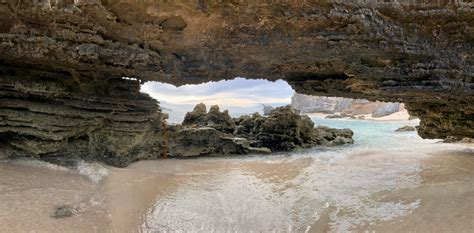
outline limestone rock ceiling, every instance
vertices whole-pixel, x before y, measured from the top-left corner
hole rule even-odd
[[[81,92],[101,96],[92,90],[100,90],[102,86],[96,84],[125,76],[136,77],[143,81],[157,80],[178,85],[225,79],[241,76],[249,78],[284,79],[298,92],[304,94],[363,98],[374,100],[405,102],[409,111],[423,119],[418,133],[426,138],[442,138],[447,136],[474,137],[474,112],[473,57],[474,15],[471,3],[411,5],[407,4],[381,3],[354,4],[325,1],[243,1],[181,0],[170,1],[92,0],[71,1],[61,0],[0,0],[0,65],[16,69],[45,71],[57,79],[75,80]]]

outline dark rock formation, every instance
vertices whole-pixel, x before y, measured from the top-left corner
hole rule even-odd
[[[267,147],[273,150],[280,151],[290,150],[298,147],[303,148],[316,145],[313,139],[314,133],[314,124],[308,116],[301,115],[289,106],[277,108],[271,111],[269,116],[261,120],[261,123],[252,133],[262,146]]]
[[[0,86],[0,135],[0,144],[8,149],[4,152],[10,157],[33,156],[43,159],[53,159],[57,156],[65,155],[74,158],[94,158],[116,166],[124,166],[143,157],[153,158],[154,155],[147,153],[156,131],[160,130],[164,123],[165,115],[161,113],[157,101],[145,94],[139,92],[140,85],[137,81],[116,79],[83,80],[79,78],[74,79],[66,75],[53,74],[43,71],[29,70],[0,66],[0,72],[2,79]],[[23,77],[20,81],[17,76]]]
[[[59,219],[60,218],[64,218],[73,216],[77,211],[76,209],[68,205],[64,205],[56,208],[54,212],[51,216],[51,217]]]
[[[344,144],[350,144],[354,142],[352,138],[353,134],[353,131],[349,129],[337,129],[331,128],[324,126],[318,126],[315,130],[314,134],[317,142],[319,144],[330,146],[336,146]]]
[[[182,124],[183,126],[188,126],[211,127],[223,132],[228,133],[233,133],[235,129],[235,125],[234,121],[230,116],[227,109],[220,113],[219,105],[214,105],[210,108],[209,112],[206,112],[206,107],[203,103],[199,103],[201,104],[196,105],[193,111],[187,113]]]
[[[207,124],[206,118],[207,116],[207,108],[205,104],[201,103],[195,106],[193,111],[186,113],[185,117],[182,123],[182,125],[187,126],[194,126],[192,125],[201,126],[206,126]]]
[[[446,7],[446,2],[424,5],[380,3],[353,4],[351,0],[341,4],[328,1],[282,1],[270,4],[259,1],[150,1],[62,0],[18,1],[0,0],[0,107],[1,115],[0,143],[11,149],[15,155],[32,154],[43,158],[63,154],[99,155],[102,160],[118,165],[155,154],[147,152],[148,145],[162,135],[153,133],[163,126],[156,101],[139,93],[139,82],[155,80],[179,85],[231,78],[238,76],[273,80],[284,79],[300,94],[334,96],[406,103],[406,108],[421,120],[418,132],[424,138],[469,137],[474,136],[473,39],[474,17],[473,8],[459,1]],[[124,76],[137,78],[137,81],[120,79]]]
[[[342,114],[336,114],[328,115],[324,118],[330,119],[341,118],[351,118],[355,119],[356,118],[352,115],[344,113],[340,113]]]
[[[401,127],[394,131],[399,132],[405,132],[416,131],[416,128],[411,126],[405,126]]]
[[[252,154],[267,154],[273,151],[287,151],[297,148],[305,148],[315,146],[332,146],[353,143],[351,130],[347,129],[340,130],[323,127],[314,128],[314,124],[309,117],[300,114],[288,106],[274,109],[267,118],[256,113],[251,116],[247,115],[232,119],[226,111],[220,112],[218,106],[212,106],[210,110],[206,113],[206,106],[202,103],[195,106],[194,110],[187,113],[182,125],[168,125],[155,132],[162,137],[154,138],[154,144],[151,153],[160,153],[165,157],[186,157],[239,155]]]
[[[450,136],[443,140],[444,143],[463,143],[470,144],[474,143],[474,138],[471,138],[467,137],[461,138]]]
[[[187,157],[210,156],[217,156],[240,155],[253,153],[254,154],[266,154],[271,152],[269,149],[252,147],[247,139],[235,137],[217,130],[217,129],[209,127],[203,127],[191,128],[178,125],[174,126],[169,126],[167,132],[167,137],[163,140],[166,140],[166,157]],[[157,144],[162,145],[161,141]]]
[[[227,112],[220,113],[217,107],[212,107],[210,111],[206,114],[204,104],[198,104],[193,111],[188,113],[182,125],[195,128],[185,128],[177,131],[179,135],[184,133],[185,141],[175,140],[175,145],[186,147],[186,145],[191,145],[193,156],[199,155],[218,154],[224,152],[224,154],[243,154],[261,151],[267,151],[263,148],[267,148],[273,151],[288,151],[297,148],[305,148],[318,145],[323,146],[330,146],[353,143],[352,137],[353,135],[352,131],[348,129],[339,130],[326,127],[319,127],[314,130],[314,124],[308,116],[302,115],[298,112],[289,106],[274,108],[267,117],[262,116],[257,113],[251,116],[242,116],[238,118],[232,119],[232,124],[228,123],[230,118]],[[229,134],[230,127],[234,128],[233,134]],[[211,124],[209,120],[200,120],[214,118]],[[235,146],[236,141],[240,145]]]

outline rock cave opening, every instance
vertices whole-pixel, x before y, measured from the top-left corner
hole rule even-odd
[[[271,81],[262,79],[250,79],[237,77],[233,79],[199,84],[189,84],[180,86],[154,81],[145,82],[141,86],[141,92],[148,94],[159,102],[162,111],[168,114],[168,124],[181,124],[187,112],[191,111],[198,103],[203,103],[207,106],[218,105],[220,109],[229,111],[230,116],[235,117],[253,114],[257,112],[262,115],[268,115],[273,108],[288,105],[302,114],[330,119],[373,120],[385,121],[392,120],[407,120],[418,119],[409,114],[403,103],[395,102],[371,101],[364,99],[358,99],[342,97],[333,97],[299,94],[284,80]],[[123,77],[127,80],[134,80],[133,78]]]
[[[275,232],[364,232],[368,231],[465,232],[472,228],[474,204],[474,58],[474,3],[470,0],[357,0],[285,1],[225,0],[146,0],[0,0],[0,178],[0,232],[151,232]]]
[[[228,110],[231,117],[238,117],[244,115],[250,115],[256,112],[263,114],[263,110],[264,106],[275,107],[284,106],[291,103],[291,99],[295,92],[287,82],[282,80],[271,81],[260,79],[257,80],[238,77],[234,79],[190,85],[176,86],[170,84],[158,82],[147,82],[141,85],[141,91],[148,94],[158,101],[163,112],[168,113],[169,116],[168,123],[180,123],[183,121],[185,114],[193,109],[196,104],[203,103],[208,106],[217,105],[223,110]]]

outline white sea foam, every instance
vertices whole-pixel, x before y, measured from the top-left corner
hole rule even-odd
[[[474,147],[467,147],[463,149],[462,148],[462,152],[467,153],[474,153]]]
[[[24,158],[20,159],[16,159],[11,161],[11,163],[24,166],[39,168],[43,168],[51,170],[64,171],[69,171],[69,169],[65,167],[54,164],[47,162],[35,159],[29,158]]]
[[[369,225],[381,221],[390,221],[409,214],[420,206],[421,200],[391,201],[382,201],[377,198],[378,193],[417,188],[422,184],[421,171],[421,161],[430,157],[431,151],[447,147],[432,140],[423,140],[415,133],[398,133],[394,131],[401,125],[392,123],[349,121],[323,121],[327,124],[333,123],[332,127],[351,128],[355,131],[356,145],[325,150],[316,149],[290,153],[286,156],[255,158],[239,161],[244,164],[248,162],[265,171],[272,181],[259,178],[254,174],[240,170],[235,170],[226,174],[220,174],[213,181],[201,180],[195,184],[181,187],[174,195],[159,199],[150,210],[142,227],[145,232],[182,230],[247,232],[248,231],[271,231],[285,229],[296,231],[311,231],[312,225],[320,219],[323,214],[327,216],[331,232],[348,232],[359,226]],[[290,167],[303,159],[306,166],[298,168],[298,175],[291,179],[286,179],[288,170],[271,171],[276,166]]]
[[[79,161],[77,165],[77,169],[78,173],[87,177],[92,181],[96,183],[99,183],[102,179],[108,175],[108,171],[105,167],[98,163],[90,163],[83,161]]]

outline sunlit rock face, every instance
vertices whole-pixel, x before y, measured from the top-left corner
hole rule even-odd
[[[394,3],[357,2],[334,3],[327,1],[281,1],[268,3],[260,1],[189,1],[185,0],[167,1],[52,0],[12,1],[0,0],[0,50],[1,80],[2,112],[22,108],[23,114],[2,113],[1,137],[3,142],[32,135],[42,143],[52,137],[60,141],[69,138],[81,139],[83,134],[77,130],[67,131],[68,137],[49,127],[46,118],[32,117],[29,121],[32,128],[47,131],[48,136],[25,129],[21,118],[34,112],[31,102],[38,101],[49,104],[47,112],[56,114],[68,106],[81,111],[88,108],[98,112],[117,113],[116,104],[121,106],[118,110],[136,115],[136,119],[152,117],[154,103],[151,99],[136,101],[139,88],[129,88],[125,91],[108,91],[110,85],[127,86],[127,80],[121,80],[122,76],[135,77],[142,81],[154,80],[181,85],[244,76],[249,78],[284,79],[300,94],[335,96],[406,103],[407,109],[422,120],[418,133],[425,138],[443,138],[447,136],[470,137],[474,135],[474,107],[472,43],[474,15],[469,3],[458,1],[454,4],[409,4],[413,1]],[[28,103],[13,104],[12,98],[21,98]],[[92,122],[109,118],[93,115]],[[124,142],[111,140],[110,146],[118,146]],[[89,101],[95,104],[78,104],[78,101]],[[111,139],[121,137],[107,132]],[[26,143],[25,139],[20,139],[18,145]],[[128,120],[123,127],[132,127]],[[83,119],[77,113],[72,118]],[[131,103],[129,107],[123,107],[123,103]],[[67,100],[57,101],[59,97]],[[123,94],[118,98],[114,94]]]

